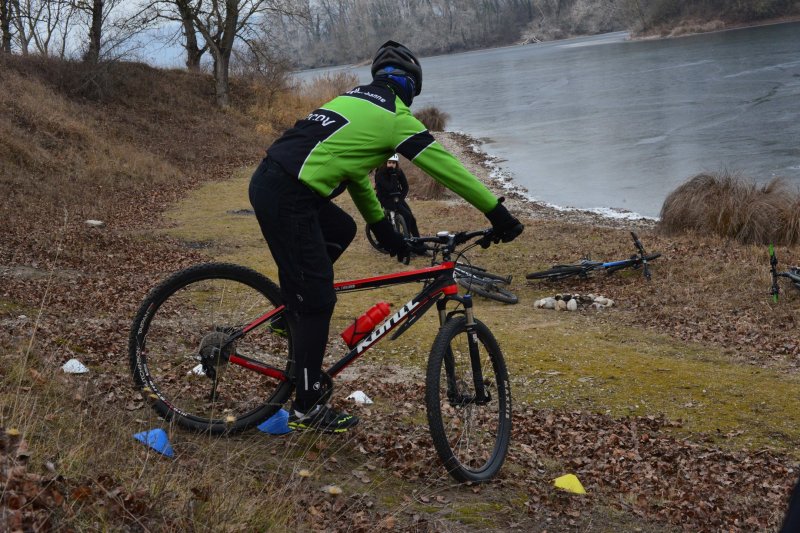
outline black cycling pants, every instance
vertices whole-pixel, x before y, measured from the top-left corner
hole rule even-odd
[[[263,234],[278,268],[280,286],[292,332],[298,409],[306,409],[318,399],[320,386],[320,370],[326,346],[330,320],[336,300],[333,284],[333,263],[344,251],[355,236],[357,228],[352,218],[335,204],[319,196],[296,178],[286,173],[280,166],[266,158],[252,176],[249,191],[250,200]]]

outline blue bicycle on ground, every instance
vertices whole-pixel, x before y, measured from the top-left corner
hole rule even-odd
[[[660,253],[647,254],[636,233],[632,231],[630,233],[634,242],[637,252],[628,259],[607,262],[595,261],[588,259],[584,259],[577,263],[556,265],[549,269],[537,272],[533,272],[526,275],[526,279],[555,281],[573,277],[586,278],[593,272],[602,270],[609,274],[628,268],[638,269],[642,268],[644,277],[649,281],[651,277],[649,262],[661,257]]]

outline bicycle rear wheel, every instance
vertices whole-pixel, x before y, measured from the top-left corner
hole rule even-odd
[[[530,273],[526,275],[526,279],[534,279],[554,281],[576,276],[586,277],[587,271],[585,267],[577,265],[557,265],[550,269],[542,271]]]
[[[278,321],[254,329],[230,343],[230,334],[282,304],[279,288],[265,277],[251,269],[231,264],[212,263],[195,266],[176,273],[152,290],[141,306],[132,325],[129,340],[129,360],[135,383],[159,415],[185,428],[217,434],[238,432],[256,426],[274,414],[287,400],[294,386],[289,380],[270,377],[229,362],[232,354],[284,371],[290,377],[291,336],[287,325]]]
[[[426,380],[426,405],[428,421],[434,445],[449,474],[459,482],[484,482],[493,478],[500,470],[507,454],[511,431],[511,397],[507,370],[500,347],[487,326],[477,320],[473,329],[467,327],[464,316],[448,320],[440,330],[435,340],[429,357]],[[474,342],[475,358],[482,371],[482,383],[488,398],[484,401],[477,401],[469,339],[472,335]]]
[[[472,275],[463,275],[459,276],[456,272],[456,279],[457,283],[473,294],[504,303],[513,304],[518,303],[518,297],[513,293],[503,287],[504,281],[482,278],[478,274]]]

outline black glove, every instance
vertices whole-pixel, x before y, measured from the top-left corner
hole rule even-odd
[[[410,257],[411,251],[410,247],[401,234],[395,231],[387,217],[385,217],[378,222],[368,225],[382,248],[389,252],[390,256],[397,257],[398,262],[403,262]]]
[[[518,219],[511,215],[509,211],[502,205],[505,199],[501,197],[498,201],[497,206],[485,215],[492,225],[493,233],[492,237],[495,243],[501,242],[509,242],[513,240],[523,232],[524,226]]]

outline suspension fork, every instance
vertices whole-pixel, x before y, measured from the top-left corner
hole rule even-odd
[[[439,313],[440,326],[444,325],[447,318],[446,308],[447,300],[455,299],[462,303],[465,311],[468,346],[472,371],[473,382],[475,393],[474,397],[469,397],[458,391],[458,384],[455,372],[455,364],[451,348],[448,346],[444,359],[447,379],[448,398],[458,404],[464,405],[470,403],[481,405],[488,403],[491,399],[486,392],[482,371],[476,325],[474,317],[472,299],[470,295],[465,295],[461,297],[453,297],[441,299],[437,303],[437,309]]]

